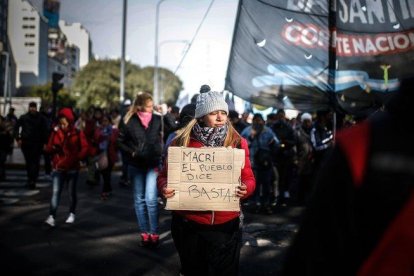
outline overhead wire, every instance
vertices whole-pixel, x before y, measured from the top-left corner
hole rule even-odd
[[[211,9],[212,5],[214,4],[215,0],[212,0],[209,5],[198,27],[194,35],[181,59],[176,69],[175,68],[174,74],[178,73],[177,72],[180,68],[190,49],[194,42],[208,14]]]

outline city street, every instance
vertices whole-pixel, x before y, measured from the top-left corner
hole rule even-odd
[[[24,187],[25,181],[25,171],[16,166],[7,171],[7,181],[0,183],[1,266],[3,271],[9,271],[9,275],[16,275],[22,273],[26,275],[170,275],[179,275],[179,260],[169,231],[170,219],[170,212],[163,209],[161,204],[160,220],[161,246],[156,249],[140,248],[138,230],[133,205],[131,189],[118,186],[119,171],[113,172],[113,196],[105,202],[100,199],[100,186],[90,188],[85,184],[86,170],[81,171],[78,186],[78,205],[75,225],[69,225],[64,223],[68,213],[68,199],[66,189],[62,194],[62,198],[57,217],[57,227],[51,229],[43,222],[47,218],[51,191],[50,181],[42,173],[36,190],[28,190]],[[275,211],[274,215],[264,215],[246,211],[243,235],[243,244],[240,265],[240,275],[276,275],[281,263],[284,251],[297,228],[298,217],[303,209],[298,207],[287,207]]]

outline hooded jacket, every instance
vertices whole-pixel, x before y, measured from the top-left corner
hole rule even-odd
[[[64,108],[59,111],[58,116],[60,117],[64,117],[69,121],[69,125],[66,129],[62,129],[59,125],[55,126],[50,134],[48,142],[46,146],[45,151],[52,154],[52,166],[54,170],[61,171],[78,170],[80,166],[79,164],[80,160],[86,158],[88,151],[88,144],[84,134],[82,131],[78,131],[74,126],[74,116],[72,110],[68,108]]]

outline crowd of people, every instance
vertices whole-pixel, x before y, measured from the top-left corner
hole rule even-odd
[[[255,212],[272,214],[277,206],[304,205],[309,199],[317,179],[315,172],[324,171],[327,165],[324,161],[329,151],[334,145],[334,125],[331,110],[321,110],[314,113],[300,112],[296,118],[288,119],[284,110],[280,109],[264,118],[261,114],[240,114],[230,109],[220,93],[212,91],[208,85],[203,85],[194,100],[180,111],[177,107],[168,108],[155,106],[151,94],[144,92],[138,93],[132,102],[125,104],[121,110],[107,110],[94,106],[76,115],[70,107],[61,108],[55,117],[38,111],[36,102],[30,102],[27,113],[17,118],[12,107],[6,117],[0,117],[0,180],[6,179],[5,164],[7,156],[11,154],[15,141],[24,155],[27,174],[27,189],[34,189],[39,175],[40,157],[44,155],[46,175],[50,173],[52,188],[49,214],[44,222],[53,228],[56,224],[56,215],[63,187],[67,184],[70,200],[69,213],[65,223],[74,223],[76,219],[77,191],[78,174],[82,164],[88,171],[86,184],[92,187],[102,183],[101,200],[110,200],[112,190],[111,175],[116,162],[121,161],[122,174],[119,185],[133,188],[134,205],[141,245],[150,248],[159,246],[158,205],[160,197],[167,199],[174,196],[175,191],[167,186],[168,168],[167,160],[168,146],[203,147],[229,147],[245,149],[245,165],[241,173],[241,181],[235,195],[239,197],[244,207],[252,206]],[[214,211],[210,212],[192,211],[172,211],[171,233],[181,261],[181,272],[185,275],[194,275],[203,270],[208,276],[220,274],[237,275],[241,243],[241,212]],[[307,242],[303,241],[296,246],[300,249],[291,256],[303,259],[302,253],[309,249],[301,247]],[[290,270],[299,269],[293,261]],[[309,219],[307,227],[316,227]]]
[[[181,141],[179,130],[185,129],[195,119],[199,119],[200,100],[211,92],[209,85],[203,85],[192,101],[179,112],[179,107],[154,106],[150,93],[140,92],[132,102],[128,100],[118,109],[108,110],[92,106],[77,114],[70,108],[61,108],[55,116],[43,109],[39,110],[36,102],[31,102],[28,107],[28,112],[17,118],[12,107],[6,117],[0,117],[0,179],[6,179],[5,164],[8,155],[12,154],[14,143],[20,148],[24,156],[27,174],[27,189],[35,189],[39,174],[40,162],[43,155],[46,176],[51,179],[53,186],[49,215],[45,222],[54,227],[56,223],[56,213],[59,203],[63,185],[68,185],[71,202],[67,222],[72,224],[75,220],[76,206],[76,190],[78,174],[82,164],[87,170],[86,185],[93,187],[102,183],[100,196],[102,200],[108,200],[112,193],[111,175],[115,164],[121,162],[122,173],[119,184],[124,187],[131,187],[134,191],[135,210],[142,241],[146,244],[158,245],[158,205],[161,195],[157,192],[156,179],[166,158],[168,145]],[[240,114],[234,110],[228,110],[227,102],[224,109],[226,114],[226,124],[245,141],[250,153],[250,163],[257,185],[253,195],[248,199],[243,199],[243,204],[254,206],[256,212],[272,213],[275,206],[298,203],[303,204],[311,189],[311,179],[315,168],[328,148],[332,145],[332,129],[328,112],[318,112],[315,121],[310,113],[301,113],[296,120],[288,120],[283,109],[268,115],[266,121],[261,114]],[[203,133],[203,127],[198,132]]]

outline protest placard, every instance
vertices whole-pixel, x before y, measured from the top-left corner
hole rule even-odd
[[[245,150],[221,147],[190,148],[184,147],[169,147],[168,152],[168,187],[175,190],[175,195],[171,198],[167,199],[166,210],[198,210],[227,211],[240,211],[239,199],[236,195],[236,189],[241,183],[241,170],[244,166],[245,156]]]

